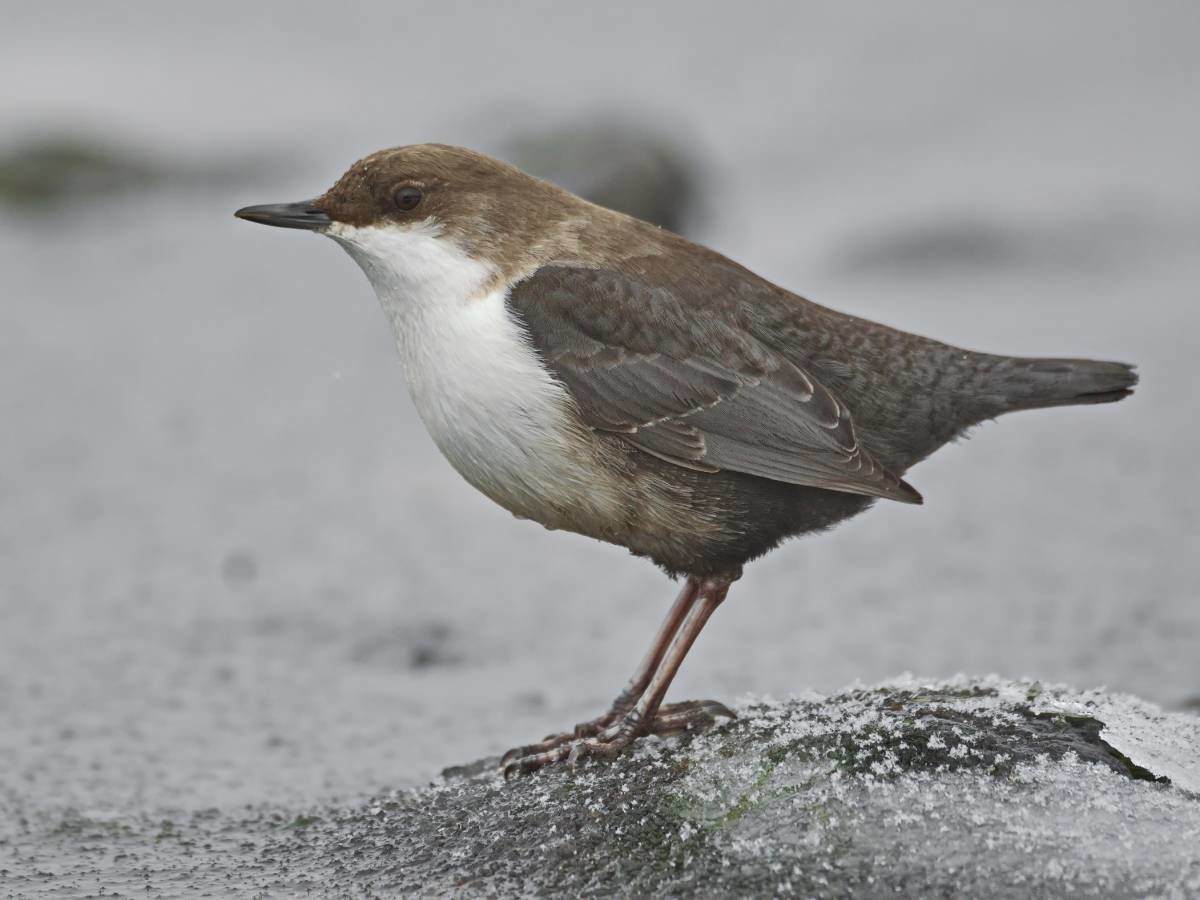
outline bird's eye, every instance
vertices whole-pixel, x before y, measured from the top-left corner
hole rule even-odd
[[[402,211],[410,211],[414,209],[419,205],[423,198],[423,192],[418,188],[411,185],[406,185],[396,189],[393,195],[393,200],[397,208]]]

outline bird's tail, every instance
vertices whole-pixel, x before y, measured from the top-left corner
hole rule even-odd
[[[1021,410],[1060,406],[1114,402],[1129,396],[1139,377],[1132,366],[1124,363],[1078,359],[1026,358],[1009,357],[999,359],[989,370],[986,388],[996,404],[995,414]]]

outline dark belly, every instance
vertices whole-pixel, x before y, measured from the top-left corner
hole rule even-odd
[[[636,555],[648,557],[669,573],[703,575],[731,572],[771,550],[788,537],[824,530],[867,509],[875,498],[789,484],[734,472],[703,473],[685,469],[654,459],[640,461],[640,466],[655,468],[660,477],[669,479],[683,489],[673,495],[672,502],[687,508],[683,521],[693,517],[698,526],[706,522],[707,527],[670,529],[671,533],[645,531],[630,536],[624,543]]]

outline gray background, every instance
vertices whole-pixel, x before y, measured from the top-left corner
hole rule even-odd
[[[1200,507],[1195,470],[1200,209],[1199,17],[1195,3],[676,4],[634,9],[573,4],[248,3],[214,0],[200,4],[0,4],[0,152],[42,135],[103,140],[158,171],[154,186],[133,192],[72,191],[57,208],[0,207],[0,808],[83,809],[91,814],[333,799],[424,781],[444,766],[503,750],[600,711],[627,677],[675,590],[657,571],[620,550],[516,521],[468,488],[438,455],[412,410],[385,322],[362,274],[330,241],[235,222],[234,207],[316,195],[356,158],[384,146],[434,139],[501,153],[520,135],[614,120],[666,134],[697,168],[700,200],[690,235],[826,305],[979,349],[1137,361],[1144,383],[1128,403],[1025,414],[989,425],[910,472],[926,506],[885,505],[829,534],[790,544],[749,569],[690,657],[672,695],[721,697],[826,690],[896,674],[998,673],[1131,691],[1171,707],[1200,698]]]

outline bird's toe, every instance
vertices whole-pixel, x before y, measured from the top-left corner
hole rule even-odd
[[[723,703],[711,700],[677,702],[662,706],[653,718],[645,721],[635,709],[618,718],[610,713],[576,726],[573,732],[551,735],[540,743],[514,748],[503,756],[500,763],[505,780],[520,775],[530,774],[548,766],[565,761],[573,769],[588,758],[610,759],[616,757],[640,737],[650,733],[661,737],[706,730],[716,724],[719,719],[737,719],[736,713]]]

